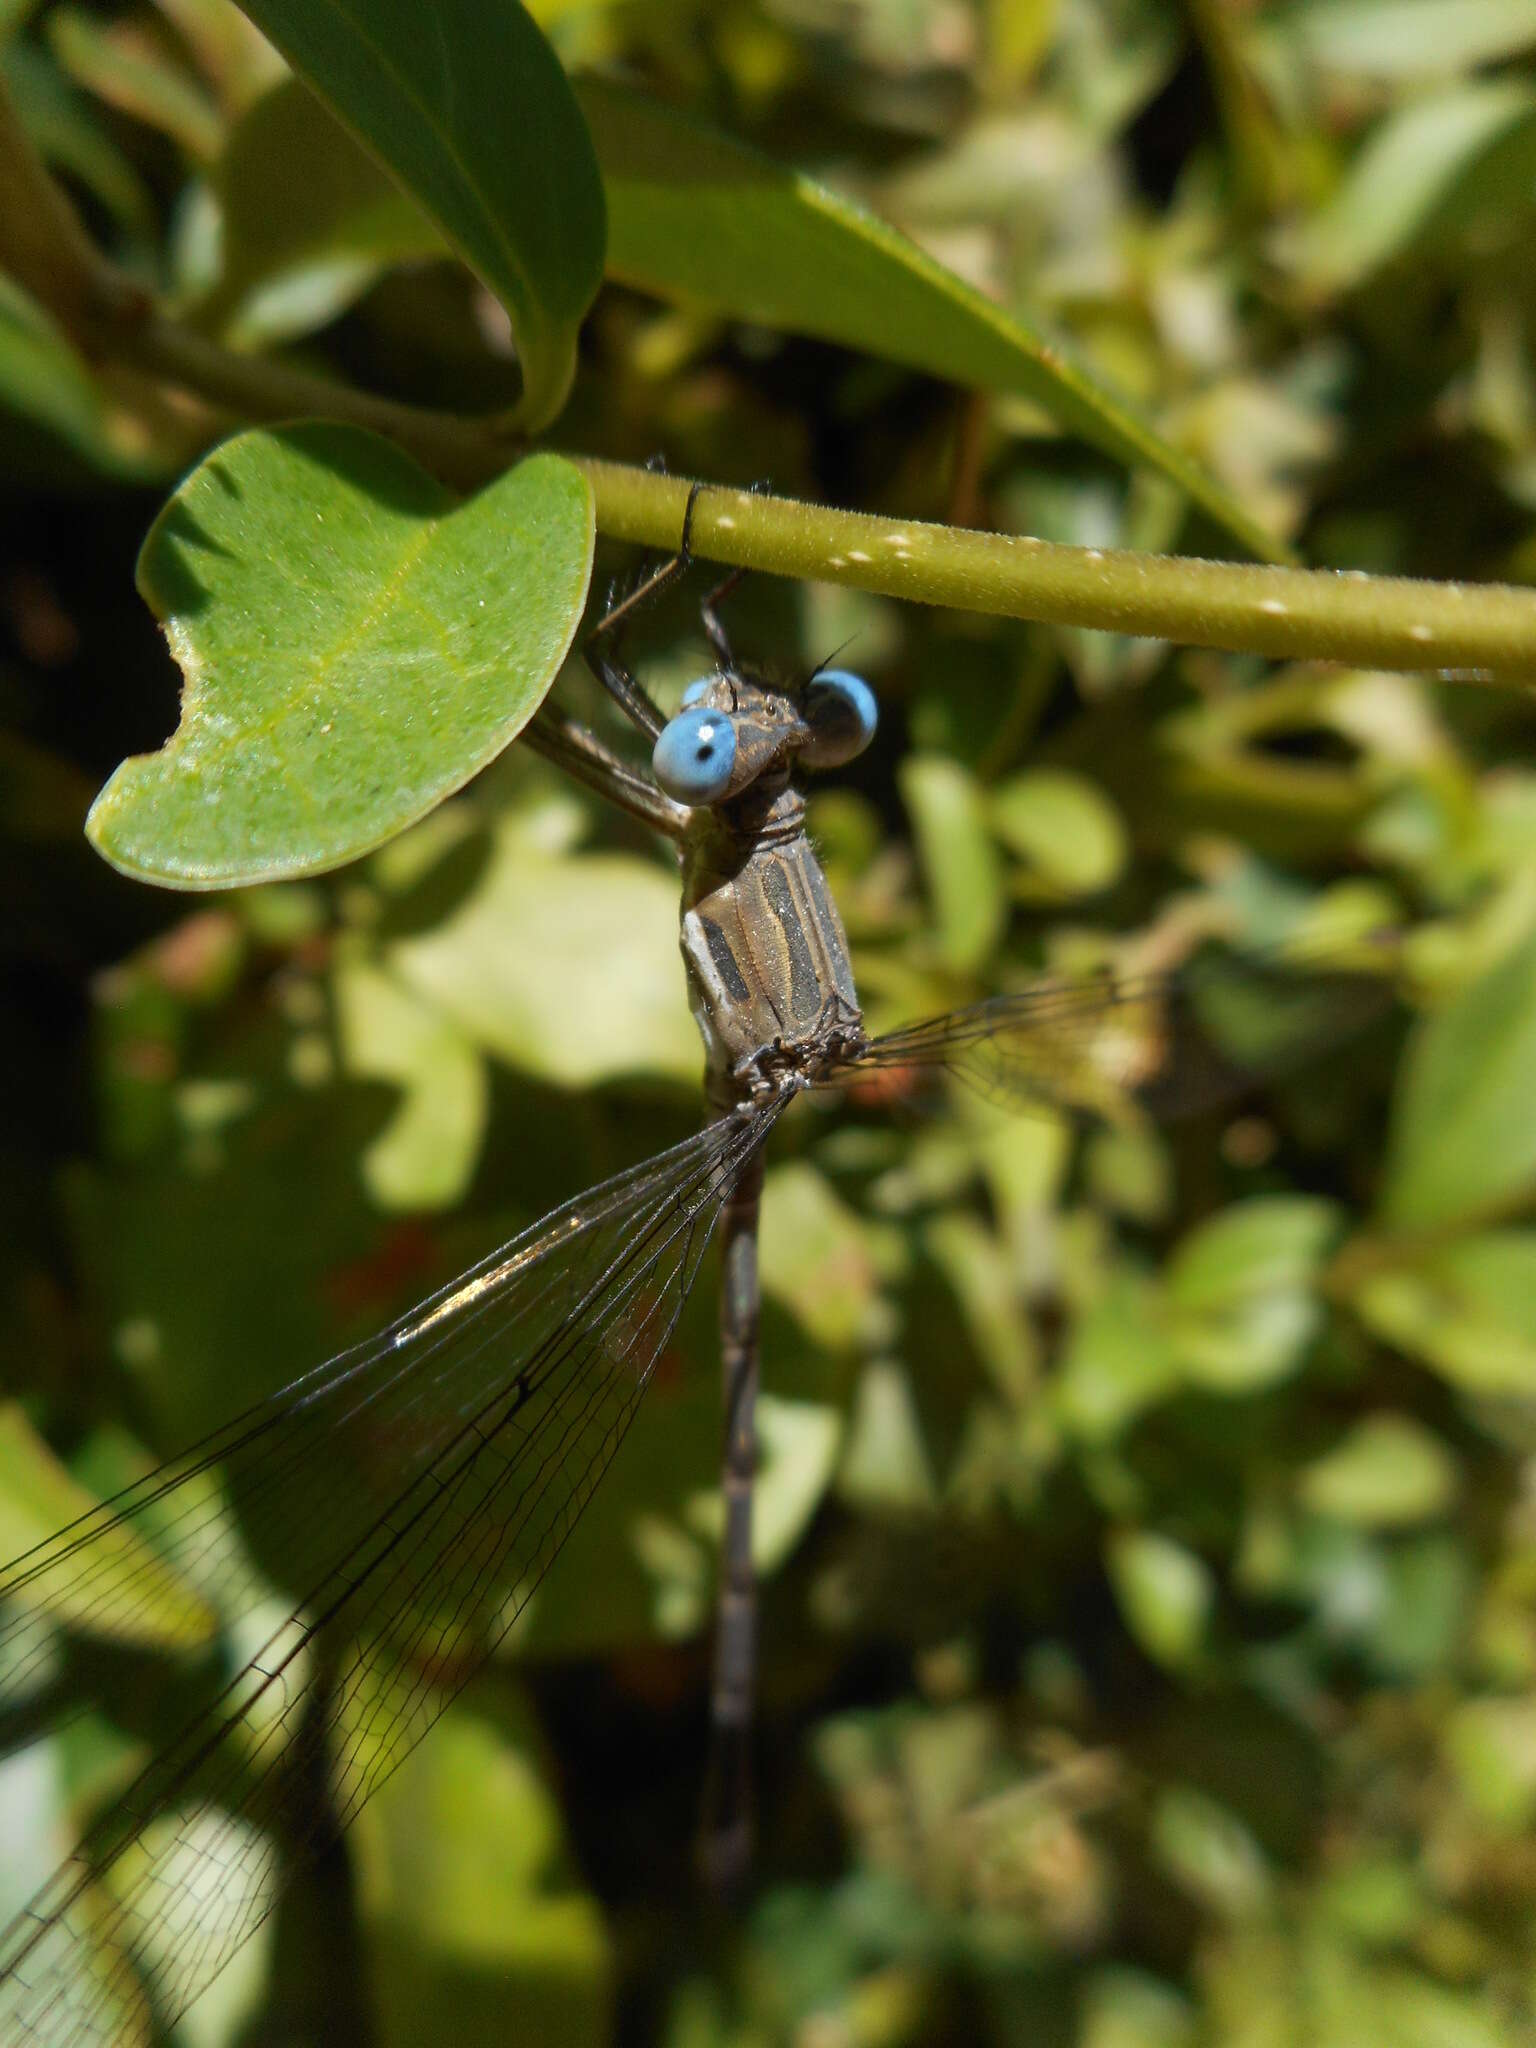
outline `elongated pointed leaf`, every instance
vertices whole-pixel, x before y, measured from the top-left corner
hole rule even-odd
[[[99,852],[125,872],[176,887],[198,889],[320,872],[378,846],[460,787],[523,729],[553,680],[577,627],[590,573],[594,523],[590,490],[580,472],[557,456],[532,456],[463,505],[390,443],[353,428],[317,423],[240,435],[210,456],[172,497],[151,529],[139,562],[139,588],[163,624],[185,678],[181,723],[162,751],[124,762],[95,801],[86,829]]]
[[[557,58],[517,0],[244,0],[244,10],[422,207],[502,302],[512,322],[524,376],[521,419],[534,429],[559,411],[573,375],[576,331],[602,277],[604,234],[603,193],[590,138]]]
[[[608,80],[585,78],[576,89],[597,146],[609,206],[608,274],[639,289],[716,312],[842,343],[955,382],[1033,399],[1059,423],[1121,461],[1165,474],[1247,549],[1265,559],[1282,559],[1287,551],[1224,488],[1048,342],[933,260],[889,225],[814,180]]]

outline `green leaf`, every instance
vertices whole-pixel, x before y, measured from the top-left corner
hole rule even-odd
[[[1304,0],[1276,13],[1265,24],[1267,33],[1294,43],[1307,60],[1321,68],[1360,77],[1391,79],[1429,73],[1445,74],[1504,59],[1536,45],[1536,0]]]
[[[639,289],[702,310],[830,340],[961,384],[1032,399],[1060,424],[1119,460],[1166,475],[1242,545],[1262,559],[1285,559],[1285,549],[1221,486],[1067,358],[1058,342],[1048,342],[934,261],[892,227],[824,185],[611,81],[585,77],[577,88],[595,140],[609,203],[608,274]]]
[[[167,50],[128,30],[124,23],[104,24],[78,6],[52,8],[47,25],[50,45],[62,68],[81,86],[133,118],[172,137],[196,160],[212,159],[220,146],[224,127],[218,107],[201,82]]]
[[[44,52],[26,43],[0,51],[0,76],[27,133],[45,162],[68,172],[126,229],[148,242],[156,230],[155,202],[131,161],[110,136],[99,108],[71,87]]]
[[[335,995],[343,1061],[349,1072],[398,1084],[403,1094],[399,1109],[364,1154],[363,1174],[370,1193],[381,1208],[410,1210],[451,1206],[463,1197],[478,1158],[488,1107],[487,1079],[481,1053],[453,1021],[417,999],[396,980],[360,962],[344,962],[337,973]]]
[[[1145,1410],[1159,1403],[1181,1385],[1180,1361],[1164,1335],[1153,1286],[1131,1269],[1113,1269],[1101,1296],[1076,1319],[1052,1388],[1056,1411],[1064,1430],[1087,1444],[1103,1444],[1116,1437]]]
[[[1466,1799],[1482,1822],[1498,1832],[1511,1835],[1525,1833],[1536,1814],[1536,1703],[1529,1699],[1468,1699],[1454,1709],[1444,1734],[1445,1751]]]
[[[1154,1531],[1134,1530],[1113,1535],[1107,1547],[1106,1562],[1112,1587],[1130,1633],[1150,1657],[1168,1667],[1185,1667],[1197,1656],[1204,1639],[1214,1599],[1213,1579],[1205,1562],[1184,1546]]]
[[[1016,1262],[978,1218],[962,1213],[949,1213],[932,1219],[923,1232],[924,1248],[944,1274],[963,1311],[968,1334],[1000,1394],[1014,1407],[1023,1407],[1037,1390],[1039,1367],[1036,1345],[1022,1309]]]
[[[590,572],[594,520],[589,485],[557,456],[532,456],[463,505],[388,442],[353,428],[314,423],[238,436],[210,456],[176,492],[152,527],[139,561],[139,589],[164,626],[185,678],[181,724],[162,750],[120,765],[93,806],[86,829],[99,852],[127,873],[171,886],[196,889],[322,872],[381,844],[461,786],[522,730],[552,682],[576,630]]]
[[[1265,1904],[1271,1889],[1270,1875],[1260,1844],[1236,1813],[1204,1793],[1186,1785],[1172,1785],[1159,1796],[1151,1821],[1150,1842],[1157,1861],[1206,1908],[1233,1920],[1248,1917]]]
[[[121,1526],[101,1532],[94,1541],[90,1576],[82,1581],[78,1559],[67,1558],[33,1576],[13,1596],[26,1608],[47,1615],[63,1627],[138,1646],[192,1647],[213,1639],[216,1619],[198,1594],[129,1527]],[[98,1500],[78,1485],[33,1430],[17,1404],[0,1404],[0,1558],[15,1559],[99,1506]]]
[[[858,1383],[837,1478],[838,1495],[855,1506],[871,1511],[910,1512],[931,1509],[936,1499],[934,1476],[910,1382],[905,1367],[895,1361],[873,1360],[865,1368]]]
[[[388,947],[383,963],[389,972],[486,1052],[562,1086],[578,1088],[628,1075],[653,1074],[697,1085],[702,1049],[685,1004],[677,953],[678,885],[653,862],[613,855],[550,855],[527,847],[510,828],[501,833],[479,884],[461,904],[431,930]]]
[[[1355,1284],[1353,1306],[1373,1331],[1402,1350],[1425,1361],[1470,1396],[1536,1396],[1536,1233],[1513,1230],[1480,1234],[1414,1254],[1411,1264],[1366,1274]]]
[[[1393,1111],[1379,1205],[1380,1220],[1398,1230],[1424,1230],[1464,1222],[1517,1196],[1536,1176],[1536,1119],[1530,1112],[1536,1097],[1536,938],[1528,938],[1492,972],[1464,989],[1419,1028],[1406,1058]]]
[[[1166,1274],[1166,1338],[1188,1379],[1219,1392],[1240,1393],[1268,1385],[1294,1371],[1322,1320],[1315,1287],[1321,1262],[1340,1225],[1339,1211],[1325,1200],[1265,1196],[1231,1206],[1192,1233],[1177,1249]]]
[[[155,460],[142,435],[111,413],[102,392],[75,351],[42,310],[6,278],[0,275],[0,405],[109,476],[141,480],[164,474],[164,464]]]
[[[590,138],[559,61],[517,0],[340,0],[244,0],[244,10],[417,201],[503,304],[512,322],[525,382],[518,418],[530,431],[547,423],[562,406],[574,371],[576,332],[601,280],[605,229],[603,192]]]
[[[1413,1417],[1385,1413],[1364,1417],[1332,1450],[1305,1468],[1298,1483],[1304,1505],[1333,1519],[1364,1527],[1402,1527],[1442,1514],[1455,1498],[1459,1478],[1455,1461],[1440,1439]]]
[[[975,968],[990,954],[1006,922],[1007,908],[1001,865],[988,825],[980,787],[960,764],[938,755],[914,755],[900,765],[899,784],[910,816],[938,930],[939,949],[946,965],[958,971]]]
[[[1071,771],[1041,768],[1024,771],[996,787],[989,805],[992,828],[1001,841],[1023,863],[1023,872],[1015,878],[1015,893],[1027,900],[1051,901],[1099,892],[1118,878],[1128,854],[1128,837],[1120,814],[1097,786]]]
[[[222,213],[222,266],[216,289],[199,308],[200,319],[226,328],[247,345],[283,338],[321,326],[355,300],[386,266],[445,254],[444,238],[420,208],[351,137],[299,79],[289,79],[255,103],[232,134],[214,176]],[[273,205],[274,190],[283,192],[283,204]]]
[[[354,1834],[360,1904],[371,1955],[371,1988],[380,2010],[388,2013],[392,2048],[424,2048],[446,2040],[514,2039],[529,2048],[603,2038],[612,1965],[601,1914],[575,1879],[565,1847],[558,1804],[538,1771],[538,1730],[519,1704],[491,1716],[452,1706],[426,1741],[392,1770],[386,1739],[400,1705],[381,1687],[348,1703],[353,1714],[380,1734],[372,1764],[384,1781]]]
[[[1374,131],[1331,201],[1287,244],[1287,255],[1311,290],[1330,293],[1355,283],[1404,251],[1459,202],[1466,205],[1474,173],[1484,182],[1497,171],[1491,159],[1512,149],[1520,152],[1514,182],[1525,169],[1524,190],[1507,194],[1509,204],[1527,198],[1532,130],[1536,130],[1536,97],[1524,81],[1471,82],[1396,111]]]
[[[865,1224],[837,1198],[824,1176],[808,1162],[798,1161],[775,1167],[765,1177],[759,1259],[763,1290],[787,1306],[816,1344],[830,1350],[848,1349],[857,1343],[878,1281]]]

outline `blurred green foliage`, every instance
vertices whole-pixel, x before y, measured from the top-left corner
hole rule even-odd
[[[717,1516],[712,1304],[702,1286],[628,1443],[508,1651],[364,1811],[350,1837],[358,1927],[338,1925],[324,1875],[300,1889],[182,2029],[187,2043],[346,2040],[370,2007],[384,2043],[658,2041],[682,2048],[997,2040],[1076,2048],[1518,2048],[1536,2032],[1536,772],[1527,699],[1464,683],[1299,669],[760,583],[732,603],[738,644],[791,670],[843,646],[882,694],[881,740],[811,811],[876,1028],[1016,984],[1040,963],[1148,956],[1214,924],[1244,943],[1339,943],[1380,922],[1404,929],[1405,1003],[1252,1099],[1159,1130],[958,1108],[948,1122],[888,1121],[870,1101],[786,1120],[765,1195],[762,1840],[758,1889],[737,1918],[711,1916],[691,1881]],[[0,920],[7,1111],[0,1123],[0,1548],[9,1554],[407,1303],[564,1197],[687,1132],[699,1112],[667,861],[643,833],[515,746],[449,802],[347,868],[186,904],[110,873],[81,836],[89,802],[122,757],[159,746],[174,721],[173,673],[131,581],[136,550],[176,475],[229,423],[69,355],[35,307],[0,289]],[[535,11],[570,71],[621,64],[651,92],[893,221],[1030,335],[1054,330],[1247,513],[1321,565],[1530,580],[1536,567],[1536,392],[1531,367],[1535,11],[1527,0],[684,0],[548,1]],[[0,0],[0,69],[34,139],[120,260],[216,333],[419,403],[500,406],[520,395],[505,314],[283,80],[282,64],[224,0],[100,7]],[[862,356],[845,307],[757,321],[645,297],[637,256],[588,317],[562,445],[913,517],[953,517],[1097,545],[1210,548],[1216,532],[1162,473],[1127,476],[1018,385],[957,397],[932,342]],[[15,1907],[175,1713],[151,1676],[206,1619],[196,1589],[171,1582],[133,1641],[61,1609],[58,1664],[0,1764],[0,1907]],[[645,674],[669,703],[706,656],[682,603],[647,628]],[[438,561],[432,608],[501,598],[475,516]],[[367,843],[463,781],[488,749],[456,731]],[[569,594],[548,590],[550,620],[505,620],[556,659]],[[561,699],[624,742],[573,666]],[[632,252],[658,223],[612,208]]]

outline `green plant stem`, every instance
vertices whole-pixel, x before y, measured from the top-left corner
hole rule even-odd
[[[1451,679],[1536,681],[1536,591],[1501,585],[1465,585],[1081,548],[845,511],[721,487],[700,496],[692,540],[700,557],[787,576],[843,583],[905,600],[1292,659],[1440,674]],[[151,308],[141,291],[93,249],[68,201],[41,164],[0,90],[0,263],[59,320],[88,358],[120,364],[191,393],[242,421],[330,416],[390,436],[443,479],[469,489],[502,471],[522,447],[505,417],[473,418],[396,404],[327,381],[273,358],[239,354]],[[689,486],[685,480],[598,459],[572,456],[593,483],[599,531],[613,538],[665,550],[677,546]]]
[[[1092,549],[856,513],[749,492],[710,488],[699,498],[692,544],[700,557],[797,578],[843,583],[906,600],[1289,658],[1482,679],[1536,680],[1536,592],[1508,586],[1443,583]],[[264,357],[240,356],[161,317],[127,324],[116,354],[139,369],[192,389],[246,418],[338,417],[389,435],[447,480],[469,487],[501,471],[518,447],[505,422],[429,412],[366,396]],[[688,481],[632,466],[573,455],[593,485],[599,531],[612,538],[666,550],[678,545]]]
[[[1536,679],[1536,591],[1501,585],[1473,585],[1239,564],[1078,547],[848,512],[735,490],[710,489],[698,501],[692,528],[695,551],[712,559],[794,577],[839,582],[909,600],[1288,658],[1309,658],[1356,666],[1449,673],[1458,679]],[[581,461],[596,489],[599,528],[615,538],[658,547],[675,546],[688,485],[606,462]]]

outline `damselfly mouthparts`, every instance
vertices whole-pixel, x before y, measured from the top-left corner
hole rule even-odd
[[[758,1361],[757,1227],[764,1143],[795,1096],[882,1076],[956,1073],[1020,1103],[1048,1099],[1114,1116],[1135,1097],[1225,1082],[1200,1033],[1188,983],[1152,974],[1038,986],[871,1040],[865,1031],[841,925],[806,830],[793,765],[837,766],[870,738],[874,701],[858,678],[832,670],[780,689],[734,659],[711,599],[703,619],[719,661],[668,722],[620,660],[618,636],[637,605],[671,583],[686,564],[685,551],[607,614],[587,644],[595,670],[653,748],[654,779],[618,758],[581,727],[546,710],[530,731],[543,753],[677,844],[683,877],[682,942],[690,999],[704,1039],[711,1120],[698,1134],[568,1202],[370,1341],[309,1372],[0,1572],[0,1710],[30,1698],[47,1667],[59,1624],[87,1633],[110,1584],[114,1628],[195,1647],[223,1616],[257,1603],[251,1557],[292,1597],[246,1662],[205,1693],[179,1733],[90,1827],[73,1853],[0,1935],[0,2013],[7,2042],[105,2044],[175,2020],[270,1912],[282,1878],[321,1855],[501,1641],[550,1565],[619,1446],[717,1231],[723,1247],[721,1345],[725,1393],[724,1497],[705,1865],[722,1887],[739,1880],[749,1855],[748,1755],[756,1632],[750,1532]],[[179,1566],[191,1558],[206,1614],[187,1609]],[[221,1554],[217,1539],[233,1513],[245,1543]]]

